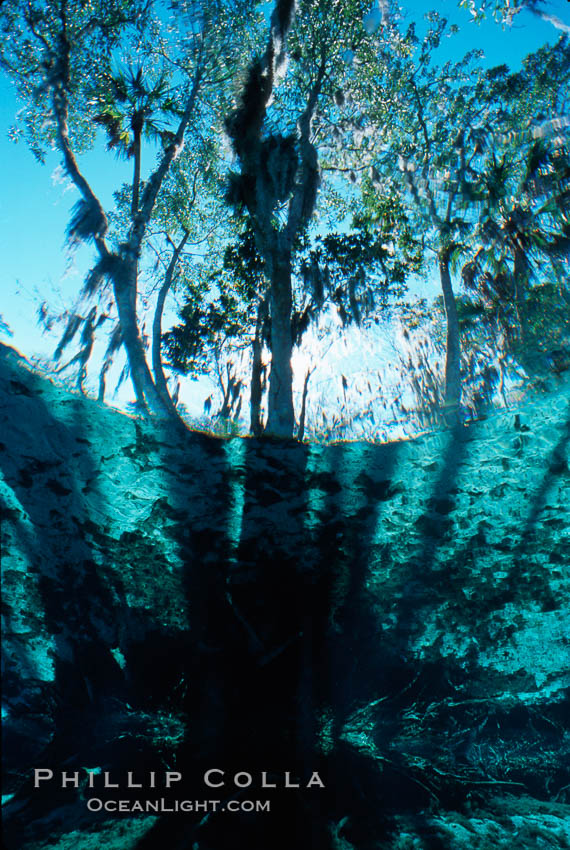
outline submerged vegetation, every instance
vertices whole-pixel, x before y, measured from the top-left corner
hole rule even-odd
[[[139,0],[29,0],[5,0],[0,9],[0,25],[7,34],[0,61],[25,103],[13,136],[24,138],[39,161],[55,147],[79,196],[67,229],[70,247],[89,242],[94,250],[92,267],[74,306],[61,315],[44,302],[40,319],[49,327],[63,327],[53,369],[74,378],[80,390],[96,381],[103,400],[112,364],[126,354],[120,381],[131,378],[138,411],[163,419],[188,419],[184,412],[186,378],[210,377],[204,417],[226,430],[290,438],[377,438],[478,417],[507,402],[514,387],[540,388],[570,366],[568,255],[570,248],[570,162],[568,149],[570,49],[566,35],[526,57],[520,68],[490,67],[478,50],[463,51],[462,31],[434,10],[415,21],[404,3],[373,6],[358,0],[276,0],[272,9],[251,0]],[[107,146],[110,168],[117,155],[132,165],[130,181],[115,188],[115,209],[104,209],[95,175],[86,177],[81,156],[93,146]],[[540,3],[470,3],[473,18],[492,15],[505,26],[524,8],[560,26]],[[94,339],[107,338],[104,356],[93,357]]]

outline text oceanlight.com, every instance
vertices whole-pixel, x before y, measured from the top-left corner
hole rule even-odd
[[[231,812],[270,812],[270,800],[200,800],[168,800],[164,798],[141,800],[103,800],[99,798],[88,798],[86,807],[92,812],[98,812],[103,811],[117,813],[188,813],[192,812],[211,813],[224,811]]]

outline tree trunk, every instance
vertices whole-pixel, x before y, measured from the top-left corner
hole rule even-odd
[[[223,420],[229,420],[231,417],[232,406],[234,398],[234,389],[236,386],[236,382],[230,371],[230,367],[228,364],[227,369],[227,384],[225,388],[220,373],[219,378],[223,394],[223,402],[217,417]]]
[[[169,410],[171,414],[178,416],[176,409],[169,392],[162,364],[161,348],[162,330],[162,318],[166,297],[170,288],[171,280],[166,277],[159,291],[153,319],[152,334],[152,367],[155,386],[164,404]]]
[[[444,416],[447,424],[454,424],[458,421],[461,396],[460,355],[460,334],[457,307],[451,281],[448,252],[444,249],[439,254],[439,266],[447,328],[446,343],[445,385],[444,404]]]
[[[186,231],[178,246],[175,247],[173,255],[166,271],[163,283],[159,291],[153,319],[152,334],[152,367],[155,385],[162,400],[172,415],[179,416],[169,391],[162,364],[161,346],[162,338],[162,320],[166,297],[171,288],[177,263],[181,253],[189,237],[189,231]]]
[[[262,386],[262,375],[263,365],[262,361],[263,341],[263,328],[267,315],[267,310],[268,306],[266,298],[259,301],[257,312],[255,334],[252,346],[253,350],[250,395],[250,433],[255,436],[260,436],[263,430],[261,418]]]
[[[313,370],[308,368],[305,378],[303,388],[301,409],[297,434],[297,438],[300,442],[304,439],[304,435],[306,415],[306,404],[309,380]]]
[[[271,343],[272,353],[268,403],[268,417],[266,433],[272,436],[284,438],[292,438],[295,423],[294,416],[292,386],[292,369],[291,365],[292,349],[291,315],[292,305],[291,270],[291,260],[290,251],[285,254],[274,252],[271,268],[271,291],[270,295],[271,313]]]
[[[139,332],[136,314],[137,270],[137,261],[123,258],[120,269],[113,274],[114,293],[118,311],[123,344],[126,351],[137,402],[142,409],[160,417],[166,417],[170,412],[162,399],[153,381],[146,359],[143,342]]]
[[[139,194],[140,186],[141,164],[141,130],[137,127],[134,131],[134,167],[132,193],[131,210],[131,215],[133,222],[138,213],[139,207]]]
[[[514,283],[514,298],[516,315],[519,326],[519,337],[521,345],[524,346],[527,338],[525,317],[524,310],[524,302],[527,283],[528,265],[525,253],[519,244],[515,242],[514,249],[514,267],[513,271]]]

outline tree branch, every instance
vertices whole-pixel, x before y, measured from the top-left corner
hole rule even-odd
[[[301,158],[301,179],[296,184],[289,206],[286,230],[288,237],[292,241],[298,232],[300,226],[310,218],[315,206],[319,180],[319,169],[316,149],[310,140],[311,126],[321,91],[326,69],[326,48],[323,48],[320,64],[316,78],[310,91],[306,106],[298,122],[299,138]]]
[[[66,88],[68,73],[69,47],[63,35],[61,41],[61,51],[58,62],[62,70],[59,79],[52,84],[52,107],[56,120],[58,145],[63,155],[65,168],[67,173],[90,208],[95,214],[97,225],[93,233],[93,239],[101,257],[109,257],[109,251],[105,242],[105,236],[108,229],[108,221],[102,205],[84,176],[80,170],[69,139],[68,114],[68,102]]]
[[[138,255],[143,241],[147,225],[150,220],[158,194],[171,165],[183,146],[184,136],[194,110],[202,78],[203,44],[198,59],[190,93],[187,100],[185,109],[174,138],[172,142],[165,151],[159,166],[146,183],[143,193],[139,212],[136,217],[129,241],[129,248],[134,255]]]

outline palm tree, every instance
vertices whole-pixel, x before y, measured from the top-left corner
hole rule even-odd
[[[463,268],[463,279],[468,289],[477,292],[486,305],[489,313],[497,319],[503,331],[507,349],[528,363],[533,333],[531,329],[528,297],[534,282],[552,278],[557,282],[560,298],[568,303],[567,278],[563,271],[563,263],[570,257],[570,162],[567,150],[558,137],[534,140],[530,137],[523,146],[520,136],[506,146],[495,138],[490,143],[486,166],[481,174],[478,188],[484,201],[475,232],[475,249],[469,261]]]
[[[104,127],[108,137],[107,149],[116,149],[120,156],[133,159],[134,163],[132,190],[131,213],[133,221],[139,210],[139,201],[141,174],[141,153],[143,136],[166,147],[172,140],[173,134],[168,128],[168,119],[181,116],[173,96],[166,75],[162,74],[154,82],[146,80],[142,67],[137,69],[130,68],[108,76],[108,85],[100,97],[100,111],[95,117],[94,121]]]

